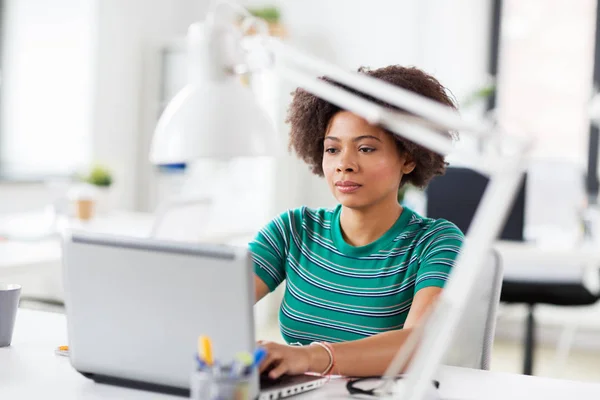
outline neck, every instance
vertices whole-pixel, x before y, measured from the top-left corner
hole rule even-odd
[[[355,209],[342,206],[340,218],[340,227],[345,241],[349,244],[355,246],[363,246],[371,243],[375,241],[385,234],[395,223],[402,212],[403,208],[394,197],[393,202],[391,201],[371,207],[363,209]]]

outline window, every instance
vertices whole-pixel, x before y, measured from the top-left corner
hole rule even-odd
[[[509,132],[532,135],[536,140],[533,156],[537,158],[558,159],[584,165],[587,155],[587,140],[589,129],[588,104],[592,91],[592,74],[594,66],[594,45],[596,26],[596,0],[571,1],[567,0],[526,0],[503,0],[501,12],[501,26],[497,83],[497,102],[499,123]]]
[[[589,104],[593,91],[593,78],[597,24],[597,0],[570,1],[566,0],[496,0],[495,17],[500,20],[499,49],[496,80],[496,111],[500,126],[510,133],[530,135],[536,140],[531,155],[533,159],[528,170],[526,225],[526,236],[531,239],[546,240],[554,246],[568,246],[580,238],[582,209],[585,203],[584,182],[585,167],[588,156],[588,140],[590,129]]]
[[[2,103],[0,127],[0,173],[5,176],[42,176],[67,174],[89,162],[91,149],[93,69],[94,32],[93,1],[67,0],[5,0],[3,4],[2,81]]]

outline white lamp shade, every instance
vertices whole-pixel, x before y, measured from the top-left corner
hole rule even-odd
[[[232,76],[218,81],[204,80],[200,83],[192,83],[183,88],[166,107],[156,127],[150,151],[150,161],[154,164],[165,164],[186,162],[205,157],[225,159],[240,157],[274,156],[280,151],[274,125],[257,102],[252,91],[241,83],[239,77]]]

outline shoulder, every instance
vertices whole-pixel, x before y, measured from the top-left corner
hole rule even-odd
[[[271,221],[270,225],[281,225],[287,228],[296,230],[310,228],[312,229],[318,226],[329,230],[336,208],[311,208],[306,206],[302,206],[297,208],[287,210],[281,213]]]
[[[408,224],[409,230],[415,232],[414,236],[418,243],[416,244],[428,243],[439,240],[455,240],[462,243],[464,236],[463,232],[453,223],[445,219],[437,219],[424,217],[414,212]]]
[[[337,207],[333,208],[311,208],[304,206],[293,210],[294,215],[306,225],[318,225],[329,228],[333,219]]]

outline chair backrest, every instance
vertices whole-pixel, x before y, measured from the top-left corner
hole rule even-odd
[[[453,339],[452,345],[445,357],[444,364],[462,367],[487,370],[489,369],[496,325],[497,313],[503,278],[503,268],[499,254],[494,250],[488,258],[480,273],[479,280],[480,284],[476,287],[462,319],[458,330]]]
[[[456,224],[464,233],[468,232],[469,227],[489,180],[486,176],[468,168],[449,167],[444,175],[436,177],[430,182],[426,190],[427,199],[426,216],[432,218],[444,218]],[[499,238],[507,240],[522,241],[524,234],[525,212],[525,192],[526,178],[525,178]]]

